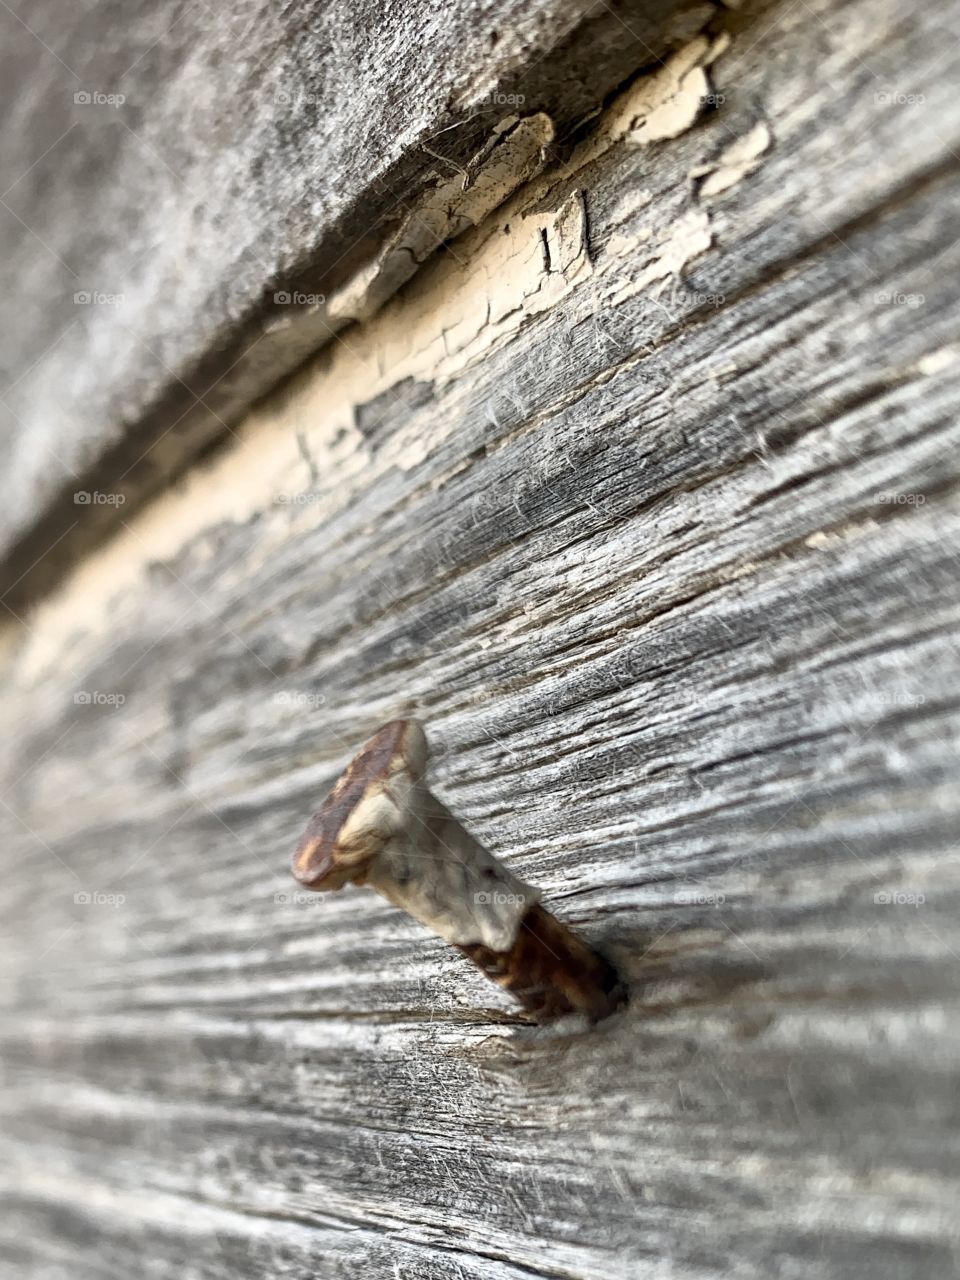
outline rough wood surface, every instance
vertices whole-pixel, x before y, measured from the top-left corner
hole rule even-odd
[[[302,4],[236,0],[223,10],[202,0],[5,0],[0,7],[0,100],[9,123],[0,140],[0,316],[0,469],[10,478],[0,516],[0,591],[22,598],[52,584],[68,565],[115,527],[115,508],[103,504],[78,522],[74,492],[108,487],[122,493],[128,512],[234,425],[247,406],[335,333],[358,301],[368,308],[436,249],[508,192],[541,150],[509,135],[518,115],[550,114],[557,146],[622,80],[678,39],[687,22],[671,27],[672,0],[422,0],[384,5],[373,0]],[[378,255],[393,244],[387,271],[371,272]]]
[[[0,1248],[7,1271],[30,1280],[279,1276],[404,1280],[941,1279],[956,1272],[958,1178],[958,571],[960,453],[958,12],[940,4],[908,12],[891,0],[785,2],[701,17],[711,33],[612,102],[579,147],[423,269],[375,319],[351,329],[243,426],[236,441],[149,508],[4,637],[0,1187]],[[432,785],[484,842],[619,966],[631,1003],[599,1027],[530,1028],[458,954],[370,893],[299,897],[286,866],[305,819],[371,728],[406,713],[422,717],[439,747]]]

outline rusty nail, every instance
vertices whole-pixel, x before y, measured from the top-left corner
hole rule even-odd
[[[309,822],[293,857],[293,874],[302,885],[317,891],[338,890],[348,883],[368,884],[470,958],[484,973],[511,993],[528,1012],[543,1020],[578,1011],[595,1020],[608,1016],[623,1000],[614,970],[604,959],[539,904],[539,893],[492,856],[430,791],[423,778],[429,753],[425,732],[415,719],[389,721],[364,744]]]

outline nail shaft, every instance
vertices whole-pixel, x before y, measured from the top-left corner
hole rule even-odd
[[[612,966],[539,905],[539,893],[491,855],[428,788],[423,778],[429,751],[422,727],[412,719],[385,724],[361,749],[307,827],[294,856],[293,871],[300,883],[320,891],[340,888],[347,883],[367,884],[462,952],[537,1018],[545,1020],[579,1011],[596,1020],[613,1012],[622,997]]]

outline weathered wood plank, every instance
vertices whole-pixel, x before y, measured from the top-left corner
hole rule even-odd
[[[704,73],[725,102],[676,136],[638,147],[616,134],[633,112],[616,100],[586,142],[418,276],[379,317],[351,331],[246,425],[235,444],[148,511],[5,640],[3,953],[1,1179],[11,1204],[0,1246],[23,1275],[126,1276],[148,1256],[156,1274],[480,1277],[940,1277],[954,1270],[957,1139],[958,478],[957,195],[956,15],[944,8],[909,17],[887,0],[822,3],[729,16],[733,42]],[[621,967],[632,1003],[601,1027],[526,1028],[461,959],[368,893],[298,901],[285,865],[304,818],[361,737],[383,718],[414,712],[435,734],[437,791]],[[703,181],[736,165],[732,144],[770,137],[737,182],[711,196]],[[881,104],[895,35],[897,85],[926,95],[924,104]],[[710,52],[688,54],[689,81],[665,114],[681,121]],[[74,902],[76,892],[126,895],[122,904]]]
[[[6,324],[0,354],[0,465],[11,480],[0,517],[0,588],[13,606],[50,586],[70,563],[116,527],[116,509],[108,504],[77,514],[74,493],[109,488],[122,494],[128,512],[232,427],[248,408],[355,314],[370,310],[433,251],[505,197],[539,161],[540,141],[560,140],[641,65],[653,64],[675,38],[669,22],[677,0],[563,0],[487,0],[483,3],[277,5],[266,0],[241,0],[224,13],[199,0],[146,0],[124,4],[122,22],[108,0],[69,6],[13,0],[0,8],[3,103],[18,122],[0,142],[0,227]],[[549,115],[542,140],[516,117],[540,120]],[[370,269],[395,236],[399,242],[377,272]]]

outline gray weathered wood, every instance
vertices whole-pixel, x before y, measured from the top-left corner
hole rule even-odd
[[[116,526],[106,504],[77,521],[74,492],[106,487],[122,493],[129,510],[232,428],[253,399],[275,385],[341,324],[332,300],[397,233],[407,245],[393,262],[398,276],[476,218],[482,179],[462,190],[465,168],[517,114],[550,113],[558,142],[638,65],[652,63],[674,37],[667,21],[677,0],[631,0],[611,6],[590,0],[441,0],[387,5],[350,0],[308,5],[239,0],[223,11],[201,0],[127,0],[121,13],[106,1],[13,0],[0,6],[0,64],[4,107],[13,120],[0,141],[0,235],[4,329],[0,353],[0,466],[11,479],[0,516],[0,591],[18,601],[55,582],[62,570]],[[495,146],[472,172],[491,175],[506,189],[523,175],[518,157]],[[305,305],[275,304],[282,293]]]
[[[802,1277],[939,1280],[956,1270],[958,1000],[958,400],[958,12],[943,4],[907,14],[891,0],[807,0],[700,18],[731,45],[694,44],[684,85],[659,115],[634,116],[644,80],[609,105],[583,144],[423,269],[376,318],[349,331],[247,422],[235,442],[154,506],[4,636],[0,1193],[0,1252],[23,1277],[278,1276],[601,1280]],[[387,717],[421,715],[436,741],[435,788],[491,848],[618,964],[632,995],[627,1010],[597,1027],[529,1028],[458,955],[370,893],[297,899],[285,865],[305,818],[362,737]],[[701,112],[699,73],[723,103]],[[585,208],[590,260],[575,235]]]

